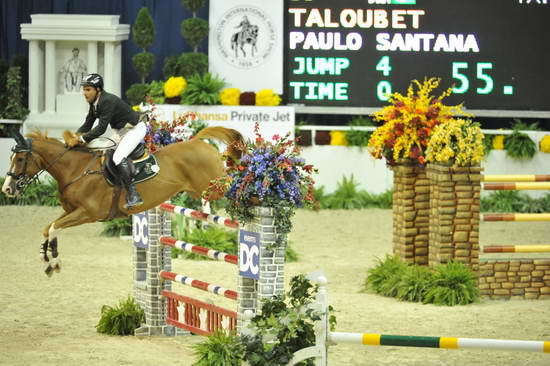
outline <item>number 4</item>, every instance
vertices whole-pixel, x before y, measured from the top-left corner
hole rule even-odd
[[[390,60],[389,56],[383,56],[380,60],[376,66],[376,70],[378,71],[382,71],[383,75],[385,76],[389,76],[392,69],[392,67],[390,65]]]

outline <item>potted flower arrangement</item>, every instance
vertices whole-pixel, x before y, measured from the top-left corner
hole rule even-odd
[[[444,91],[437,97],[430,94],[440,85],[440,78],[430,78],[420,82],[415,80],[410,85],[405,96],[395,92],[389,99],[390,104],[374,114],[374,118],[383,124],[375,130],[369,141],[368,147],[371,155],[377,159],[385,159],[387,164],[392,167],[394,184],[393,203],[393,234],[394,254],[404,261],[421,265],[427,265],[429,240],[427,235],[422,234],[428,231],[430,218],[430,186],[426,173],[426,149],[435,127],[459,114],[465,115],[460,105],[447,107],[442,101],[453,92],[450,88]]]
[[[180,115],[178,118],[170,122],[166,121],[157,121],[154,115],[154,106],[149,118],[147,126],[147,132],[144,141],[150,153],[154,153],[164,146],[174,143],[188,140],[206,126],[206,125],[203,121],[199,120],[196,114],[191,112]]]
[[[314,181],[311,174],[317,171],[310,165],[306,164],[304,159],[299,156],[300,149],[288,135],[281,137],[277,135],[273,136],[272,141],[265,139],[260,135],[258,123],[255,129],[256,137],[255,141],[248,141],[239,147],[243,152],[242,159],[235,161],[226,156],[227,174],[213,181],[203,196],[205,199],[223,194],[230,200],[226,208],[229,215],[243,223],[250,222],[253,216],[253,208],[257,206],[275,208],[275,227],[277,235],[276,246],[281,245],[285,239],[285,235],[292,229],[291,219],[296,208],[305,206],[316,207],[316,201],[314,195]]]
[[[433,266],[454,260],[469,265],[476,271],[478,264],[479,243],[478,235],[473,235],[479,222],[479,217],[475,213],[479,214],[479,194],[482,169],[480,163],[484,156],[484,136],[478,123],[463,119],[450,119],[435,127],[426,150],[426,157],[429,162],[427,168],[427,175],[430,185],[430,224],[429,264]]]
[[[479,124],[470,120],[462,119],[450,119],[445,122],[438,125],[434,129],[426,150],[426,157],[429,162],[449,164],[454,167],[477,166],[479,165],[484,156],[484,137]]]
[[[440,85],[440,78],[430,78],[421,82],[414,80],[409,87],[406,96],[395,92],[389,99],[390,104],[374,114],[374,119],[383,125],[376,129],[369,141],[369,148],[371,155],[377,159],[385,158],[388,165],[393,166],[401,159],[409,159],[421,165],[426,164],[425,151],[434,127],[452,118],[453,115],[467,115],[462,110],[462,105],[450,106],[443,105],[443,99],[453,93],[451,88],[445,91],[438,97],[429,94]]]

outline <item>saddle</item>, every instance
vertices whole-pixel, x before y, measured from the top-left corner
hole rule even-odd
[[[152,178],[157,175],[160,170],[160,168],[154,155],[150,155],[146,150],[144,144],[139,144],[128,157],[133,163],[133,169],[132,173],[135,185],[139,183]],[[108,184],[115,187],[122,187],[122,181],[118,175],[118,170],[113,160],[114,149],[107,149],[102,157],[102,168],[103,174]]]

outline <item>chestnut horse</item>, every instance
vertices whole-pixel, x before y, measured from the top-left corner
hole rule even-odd
[[[168,145],[155,153],[160,170],[156,176],[135,186],[143,199],[144,204],[128,210],[124,208],[125,200],[123,192],[119,197],[118,202],[114,200],[115,188],[107,183],[103,174],[98,152],[80,147],[69,149],[61,142],[38,132],[29,133],[26,140],[18,132],[15,138],[17,144],[12,150],[11,165],[2,190],[8,197],[16,197],[27,184],[41,171],[47,171],[58,183],[60,200],[64,213],[45,227],[42,233],[45,240],[41,247],[41,258],[46,264],[45,272],[50,276],[55,271],[60,270],[57,248],[57,235],[61,229],[107,219],[117,212],[119,216],[134,214],[155,207],[179,192],[187,192],[193,197],[199,197],[208,186],[211,180],[225,174],[224,165],[219,152],[211,145],[200,138],[212,138],[225,142],[228,147],[226,154],[233,158],[240,158],[243,137],[238,131],[221,127],[207,127],[199,132],[192,140]],[[48,258],[48,250],[52,258]],[[221,197],[210,197],[216,199]]]

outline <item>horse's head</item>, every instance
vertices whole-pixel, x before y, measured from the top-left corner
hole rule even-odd
[[[32,139],[25,139],[18,131],[15,136],[16,145],[12,148],[11,163],[6,179],[2,188],[2,192],[9,197],[15,197],[19,195],[21,191],[41,169],[38,157],[34,156],[32,149]]]

